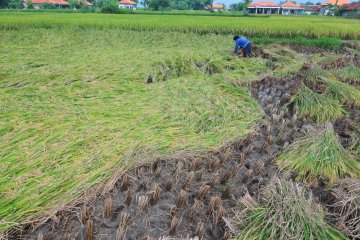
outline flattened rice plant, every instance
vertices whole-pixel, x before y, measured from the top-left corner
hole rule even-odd
[[[313,91],[304,85],[302,85],[296,94],[287,105],[293,105],[295,110],[298,112],[301,117],[305,117],[309,118],[317,123],[321,123],[334,121],[340,117],[346,115],[346,112],[341,103],[334,99],[328,96],[322,95]]]
[[[345,83],[344,83],[334,80],[327,79],[324,84],[326,84],[328,89],[327,90],[330,95],[337,100],[342,103],[349,102],[353,103],[357,105],[360,105],[360,91],[357,89]]]
[[[242,228],[241,233],[235,238],[238,240],[251,240],[255,239],[260,240],[266,240],[270,239],[277,240],[293,239],[302,240],[338,240],[347,239],[344,235],[329,226],[324,219],[324,213],[320,205],[315,202],[311,194],[303,187],[298,184],[283,179],[273,178],[268,186],[264,190],[264,195],[258,204],[249,194],[245,195],[240,201],[245,208],[245,217],[241,218],[239,223]]]
[[[197,59],[190,55],[184,55],[179,57],[173,58],[169,58],[162,62],[157,64],[156,65],[155,73],[154,73],[156,81],[163,81],[168,80],[171,78],[178,77],[187,74],[193,73],[194,71],[198,71],[206,74],[210,74],[219,73],[223,71],[223,64],[220,59],[206,58],[208,59]]]
[[[360,68],[359,68],[355,66],[348,66],[344,68],[336,71],[334,73],[337,77],[346,81],[354,81],[358,84],[360,84]]]
[[[277,158],[277,163],[281,170],[288,171],[296,170],[298,173],[297,179],[306,181],[307,182],[314,182],[319,176],[328,178],[330,184],[334,183],[336,180],[344,178],[348,176],[356,178],[360,177],[360,169],[359,162],[345,149],[340,144],[334,132],[332,124],[327,124],[319,130],[309,130],[307,134],[289,146],[290,147]]]

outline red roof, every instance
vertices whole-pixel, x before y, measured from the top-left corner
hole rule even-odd
[[[122,0],[118,3],[120,4],[129,5],[136,5],[137,3],[130,0]]]
[[[249,7],[279,7],[279,5],[275,3],[270,1],[271,2],[254,2],[250,3]]]
[[[69,5],[69,3],[65,1],[61,0],[25,0],[25,2],[30,2],[30,1],[34,4],[42,4],[49,3],[57,5]]]
[[[302,7],[301,6],[300,4],[296,4],[292,2],[288,1],[290,2],[287,2],[281,5],[283,7],[298,8]]]
[[[222,9],[225,7],[222,5],[223,4],[217,3],[213,5],[212,8],[213,9]]]
[[[326,0],[323,4],[322,2],[322,6],[329,5],[329,4],[333,5],[337,5],[339,6],[347,4],[351,3],[350,2],[349,0]]]
[[[350,10],[348,11],[355,10],[356,10],[360,8],[360,2],[356,2],[358,3],[351,3],[346,5],[345,10]]]

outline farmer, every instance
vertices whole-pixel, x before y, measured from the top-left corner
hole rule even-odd
[[[233,57],[236,55],[240,57],[246,57],[250,56],[251,52],[251,43],[248,39],[244,37],[240,37],[237,35],[236,34],[233,38],[236,44],[235,45],[234,51],[231,54],[232,58]]]

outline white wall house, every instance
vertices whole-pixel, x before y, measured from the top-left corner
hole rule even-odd
[[[136,10],[137,3],[130,0],[121,0],[119,3],[119,8],[125,8],[133,10]]]
[[[302,13],[304,9],[300,4],[296,4],[292,2],[289,1],[281,5],[281,11],[280,11],[282,15],[289,15]]]

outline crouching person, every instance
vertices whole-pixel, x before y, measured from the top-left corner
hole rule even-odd
[[[251,47],[252,43],[248,39],[244,37],[240,37],[237,35],[236,34],[233,38],[233,39],[235,42],[235,46],[234,50],[231,54],[232,57],[236,56],[241,57],[249,57],[251,53]]]

